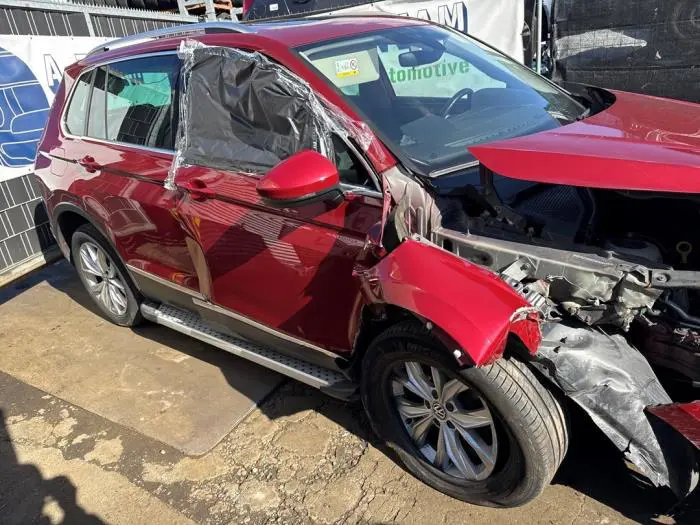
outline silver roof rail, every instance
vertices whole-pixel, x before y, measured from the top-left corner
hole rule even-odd
[[[228,21],[218,21],[216,22],[205,22],[189,24],[184,24],[140,33],[107,42],[91,50],[88,54],[89,56],[99,52],[103,52],[163,38],[201,34],[222,32],[251,33],[255,32],[250,27],[238,22]]]

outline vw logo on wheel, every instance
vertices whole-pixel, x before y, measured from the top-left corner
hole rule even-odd
[[[446,418],[446,412],[444,408],[441,404],[437,403],[433,403],[433,411],[435,415],[438,419],[443,420]]]

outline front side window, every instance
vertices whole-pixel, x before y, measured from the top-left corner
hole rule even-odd
[[[241,53],[234,49],[223,49],[221,54],[207,48],[196,51],[191,69],[186,72],[187,92],[184,101],[188,117],[186,125],[187,139],[184,155],[188,163],[252,173],[263,173],[298,151],[309,149],[320,151],[323,142],[318,132],[318,117],[308,103],[308,96],[280,71],[278,66],[248,53]]]
[[[432,177],[451,172],[476,160],[468,151],[471,146],[534,133],[573,123],[585,113],[585,108],[567,93],[513,60],[462,34],[437,26],[426,24],[387,29],[304,46],[297,50],[319,73],[355,105],[396,154],[418,173]]]
[[[373,181],[361,163],[339,137],[332,132],[320,103],[316,102],[309,87],[279,65],[258,54],[243,52],[230,48],[202,48],[194,51],[194,61],[184,74],[187,80],[187,92],[182,102],[188,116],[184,131],[186,138],[182,156],[183,163],[248,173],[264,173],[285,159],[302,150],[313,149],[335,161],[342,181],[349,184],[373,187]]]

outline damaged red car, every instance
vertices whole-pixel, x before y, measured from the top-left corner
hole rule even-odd
[[[159,323],[344,399],[361,398],[373,428],[418,479],[455,498],[484,505],[517,506],[532,500],[548,485],[566,454],[569,439],[566,403],[577,403],[636,467],[657,485],[668,485],[681,497],[697,483],[700,405],[691,401],[700,382],[700,177],[700,106],[584,86],[557,86],[481,42],[432,23],[399,17],[338,17],[251,24],[211,23],[166,29],[108,43],[67,69],[35,162],[54,233],[98,307],[112,322],[129,327],[144,320]]]

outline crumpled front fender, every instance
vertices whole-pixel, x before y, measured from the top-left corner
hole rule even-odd
[[[537,312],[527,302],[495,274],[426,242],[407,238],[395,249],[371,268],[358,274],[367,303],[396,305],[431,322],[448,336],[463,352],[458,360],[461,365],[474,364],[478,366],[493,361],[503,353],[509,333],[515,333],[533,355],[537,351],[541,338]]]

